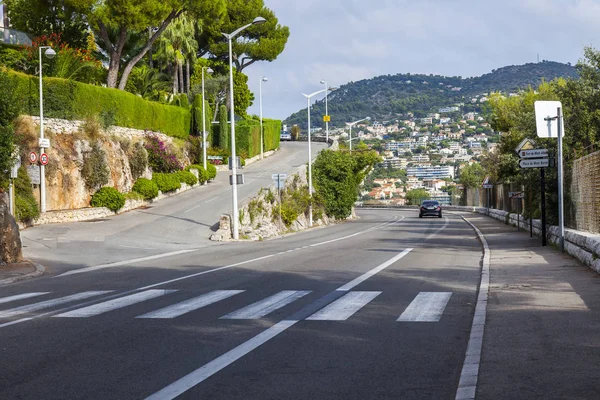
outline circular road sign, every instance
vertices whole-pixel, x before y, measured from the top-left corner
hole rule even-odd
[[[37,155],[34,151],[30,152],[29,156],[29,160],[31,163],[35,163],[37,160]]]
[[[40,156],[40,163],[43,165],[47,165],[48,163],[48,158],[47,154],[43,153]]]

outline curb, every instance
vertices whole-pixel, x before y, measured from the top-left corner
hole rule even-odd
[[[42,265],[34,262],[30,260],[24,260],[29,262],[35,266],[36,271],[30,273],[1,280],[0,281],[0,285],[6,285],[20,281],[40,276],[46,272],[46,268]]]

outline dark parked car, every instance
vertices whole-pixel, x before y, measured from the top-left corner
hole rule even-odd
[[[442,218],[442,210],[441,205],[438,201],[430,200],[425,200],[421,205],[419,211],[419,218],[422,218],[424,216],[437,216],[438,218]]]

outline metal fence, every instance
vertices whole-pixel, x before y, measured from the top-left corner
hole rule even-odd
[[[574,161],[571,184],[571,206],[575,206],[572,211],[573,219],[571,222],[572,228],[596,233],[600,233],[600,152],[596,152]]]

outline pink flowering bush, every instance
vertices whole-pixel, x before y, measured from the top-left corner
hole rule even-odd
[[[148,154],[148,163],[154,172],[165,173],[178,171],[183,169],[182,163],[178,160],[176,155],[172,151],[170,147],[156,136],[148,136],[145,141],[145,148]]]

